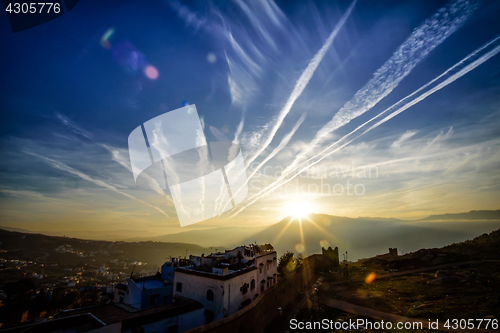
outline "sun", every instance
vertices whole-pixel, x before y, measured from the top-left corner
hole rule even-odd
[[[288,205],[286,211],[287,211],[287,215],[290,215],[296,218],[304,217],[312,212],[312,207],[306,202],[300,201],[302,202],[293,202]]]

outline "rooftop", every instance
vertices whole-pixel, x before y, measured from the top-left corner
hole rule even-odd
[[[143,310],[131,309],[129,311],[128,307],[121,304],[111,304],[64,311],[63,314],[71,318],[75,315],[88,314],[93,316],[108,325],[111,324],[122,321],[122,332],[138,325],[143,325],[163,319],[177,316],[181,314],[190,312],[198,309],[202,309],[203,305],[196,301],[182,297],[177,297],[174,303]]]
[[[201,271],[192,269],[184,268],[178,268],[175,274],[179,273],[183,273],[191,275],[200,276],[219,280],[223,281],[228,280],[232,278],[249,272],[258,269],[254,266],[250,266],[243,269],[226,274],[219,274]]]

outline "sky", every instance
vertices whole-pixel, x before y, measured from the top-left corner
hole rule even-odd
[[[2,46],[0,72],[2,87],[0,94],[0,225],[55,234],[97,238],[105,234],[117,238],[146,237],[204,228],[267,226],[301,210],[350,217],[366,216],[389,217],[412,220],[436,214],[499,209],[500,189],[500,34],[499,1],[250,1],[116,1],[96,2],[81,0],[76,7],[56,20],[13,34],[6,15],[0,19]],[[248,194],[243,202],[220,216],[181,228],[170,190],[143,188],[134,182],[128,150],[128,135],[143,122],[186,105],[195,105],[207,142],[228,141],[240,145],[246,167]]]

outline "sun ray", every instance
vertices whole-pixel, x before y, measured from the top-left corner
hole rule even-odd
[[[281,237],[291,224],[293,222],[294,218],[292,217],[288,223],[283,229],[275,238],[273,241],[273,244],[278,242]]]

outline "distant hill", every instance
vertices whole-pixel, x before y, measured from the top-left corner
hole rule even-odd
[[[255,234],[265,229],[267,227],[218,227],[213,229],[193,230],[172,234],[163,235],[155,237],[140,237],[128,239],[124,241],[150,241],[173,242],[194,243],[201,246],[217,248],[220,250],[224,247],[229,248],[237,245],[241,245],[243,241],[251,235]]]
[[[500,210],[496,210],[492,211],[488,210],[482,210],[476,211],[475,210],[465,213],[452,214],[432,215],[422,219],[419,221],[430,221],[449,220],[453,220],[457,221],[458,220],[500,220]]]
[[[43,233],[34,231],[26,230],[28,229],[16,228],[12,227],[0,226],[0,229],[7,230],[7,231],[11,231],[23,233],[34,233],[45,234]]]
[[[14,232],[0,229],[0,250],[7,251],[0,254],[0,258],[9,259],[30,260],[40,262],[91,262],[96,265],[100,265],[114,259],[129,262],[137,261],[146,262],[153,267],[157,267],[167,261],[169,256],[185,256],[190,254],[199,255],[203,253],[208,254],[211,250],[198,245],[178,242],[173,243],[155,242],[119,242],[89,240],[29,233]],[[55,250],[59,247],[69,245],[76,252],[83,252],[83,258],[74,253],[61,253]]]
[[[442,222],[418,221],[407,221],[382,218],[358,218],[338,217],[321,214],[309,214],[308,219],[302,219],[302,223],[289,217],[246,239],[246,243],[272,243],[279,253],[290,251],[296,253],[299,248],[298,243],[305,246],[305,255],[316,253],[321,253],[321,244],[328,244],[333,247],[339,247],[339,254],[348,251],[348,260],[371,257],[388,252],[388,247],[396,247],[401,252],[405,253],[423,248],[435,248],[462,241],[499,228],[500,220],[475,220],[459,221],[447,220]]]

